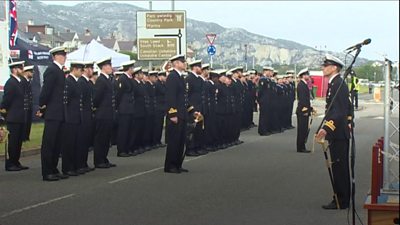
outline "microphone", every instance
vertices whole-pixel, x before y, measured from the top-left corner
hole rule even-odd
[[[366,39],[362,42],[352,46],[346,49],[345,51],[356,49],[360,48],[364,45],[367,45],[371,43],[371,39],[369,38],[367,39]]]

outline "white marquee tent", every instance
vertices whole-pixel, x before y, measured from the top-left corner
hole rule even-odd
[[[89,44],[81,46],[80,48],[75,51],[72,52],[67,55],[67,59],[66,66],[70,67],[69,66],[71,61],[96,61],[106,57],[111,57],[112,61],[112,66],[115,67],[119,67],[122,63],[130,60],[129,56],[124,54],[118,53],[110,49],[99,43],[95,40],[93,39]]]

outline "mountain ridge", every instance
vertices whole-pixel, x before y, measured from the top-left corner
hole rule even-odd
[[[214,63],[225,65],[245,64],[245,59],[247,55],[247,63],[252,64],[254,58],[255,64],[262,65],[271,65],[276,64],[287,65],[291,65],[295,64],[303,66],[315,67],[319,65],[324,51],[319,51],[309,46],[290,40],[280,39],[276,39],[258,34],[252,33],[242,28],[226,28],[216,23],[190,19],[190,15],[187,15],[187,44],[196,52],[196,58],[200,58],[206,60],[210,59],[206,50],[208,46],[205,35],[207,33],[215,33],[218,35],[215,44],[217,48],[217,52],[213,59]],[[81,33],[88,29],[94,34],[104,37],[108,37],[113,36],[121,40],[136,40],[136,11],[145,9],[127,3],[85,2],[72,6],[53,5],[34,0],[32,1],[19,1],[18,9],[19,22],[26,22],[31,19],[37,24],[49,24],[61,32],[69,30]],[[344,59],[343,53],[328,52]],[[357,63],[362,64],[369,60],[360,58]],[[247,46],[247,53],[245,50],[245,43]]]

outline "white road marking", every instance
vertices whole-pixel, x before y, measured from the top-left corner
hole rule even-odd
[[[114,180],[107,182],[110,184],[112,184],[122,181],[136,177],[150,173],[163,169],[165,167],[159,167],[146,171],[134,174],[124,177]]]
[[[4,218],[12,215],[15,214],[19,213],[36,208],[42,206],[50,204],[54,202],[58,201],[75,196],[75,194],[70,194],[60,197],[56,198],[43,202],[33,205],[29,206],[6,213],[1,216],[1,218]]]
[[[112,184],[117,183],[122,181],[137,177],[148,174],[155,172],[159,170],[161,170],[165,167],[161,166],[163,167],[158,167],[153,169],[141,172],[127,176],[117,179],[110,181],[107,183]],[[195,160],[197,160],[206,156],[207,155],[203,155],[203,156],[196,157],[191,159],[184,160],[184,162],[189,162]]]

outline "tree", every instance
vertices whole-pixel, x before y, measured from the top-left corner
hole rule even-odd
[[[130,60],[137,60],[137,53],[132,52],[128,51],[121,51],[118,53],[124,54],[130,56]]]
[[[370,62],[357,67],[354,67],[354,70],[357,75],[357,77],[370,80],[370,81],[374,81],[376,82],[382,80],[383,80],[383,73],[384,67],[382,66],[375,66],[374,67],[373,62]]]

